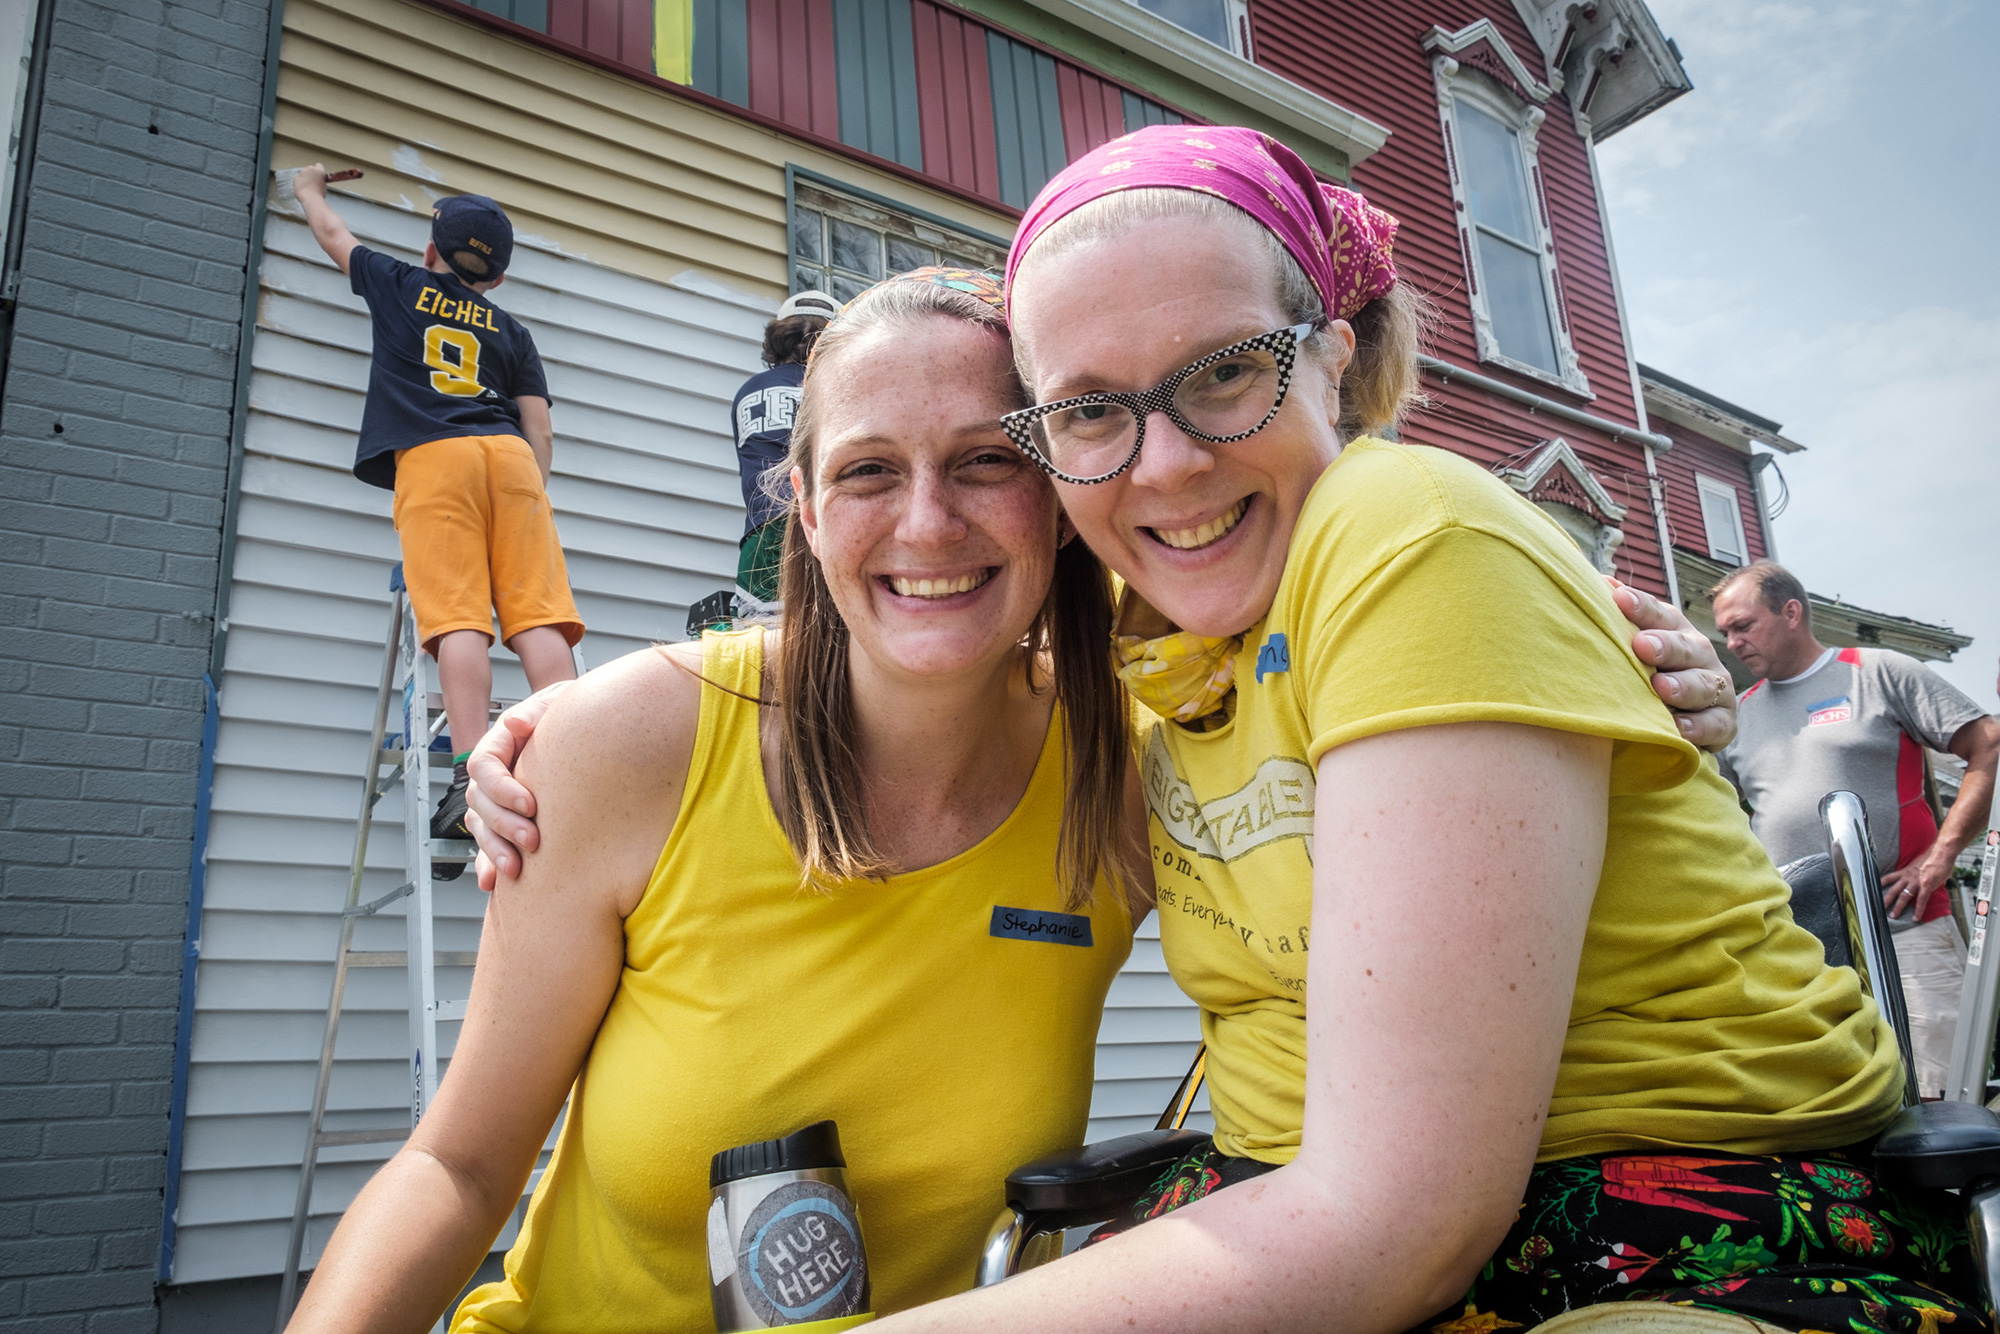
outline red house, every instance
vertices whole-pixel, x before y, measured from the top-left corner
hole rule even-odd
[[[1602,568],[1658,593],[1678,593],[1665,532],[1658,459],[1670,446],[1650,429],[1623,312],[1616,263],[1595,165],[1594,144],[1690,89],[1676,50],[1638,0],[1578,4],[1533,0],[1439,0],[1332,5],[1320,0],[1254,0],[1248,16],[1258,62],[1363,114],[1392,132],[1382,149],[1353,169],[1354,185],[1403,220],[1398,249],[1403,274],[1428,292],[1442,314],[1426,376],[1430,403],[1405,429],[1410,440],[1447,447],[1490,465],[1557,517]]]

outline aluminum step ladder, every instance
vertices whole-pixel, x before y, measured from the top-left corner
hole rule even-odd
[[[321,1052],[282,1280],[276,1327],[281,1332],[294,1311],[315,1175],[324,1148],[405,1141],[434,1099],[442,1072],[438,1025],[464,1019],[467,999],[438,997],[437,968],[474,966],[475,950],[439,951],[435,944],[433,867],[470,864],[477,851],[469,840],[434,839],[431,832],[433,774],[449,770],[449,751],[442,748],[446,723],[433,660],[420,645],[400,562],[391,572],[392,608],[363,780],[352,860]],[[408,1126],[328,1131],[324,1125],[342,1009],[350,968],[406,968],[408,984],[410,1115]],[[360,899],[373,819],[378,805],[399,782],[403,790],[404,880],[397,888],[364,904]],[[352,947],[357,923],[407,898],[405,950],[358,950]],[[585,671],[581,650],[573,650],[577,675]],[[390,732],[392,706],[401,709],[396,732]],[[489,717],[512,701],[495,701]]]

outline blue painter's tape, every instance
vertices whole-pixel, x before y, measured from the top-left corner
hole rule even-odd
[[[1262,684],[1266,675],[1288,672],[1290,667],[1288,640],[1285,634],[1281,632],[1270,635],[1265,644],[1259,648],[1255,668],[1255,676],[1258,684]]]
[[[994,937],[1089,947],[1094,944],[1089,916],[1016,908],[996,905],[992,911],[990,935]]]
[[[219,726],[219,698],[211,677],[203,675],[205,706],[198,770],[188,900],[179,995],[174,1062],[170,1096],[167,1158],[163,1196],[163,1218],[155,1279],[162,1284],[172,1281],[191,1058],[191,1037],[205,898],[206,857],[211,821],[215,758]]]

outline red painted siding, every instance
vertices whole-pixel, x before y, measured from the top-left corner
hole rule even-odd
[[[1119,87],[1074,66],[1060,65],[1057,78],[1067,157],[1072,162],[1097,147],[1125,133],[1123,95]]]
[[[548,10],[549,36],[608,59],[649,71],[653,68],[653,22],[654,0],[550,0]]]
[[[747,0],[750,109],[828,139],[839,139],[839,119],[831,0]]]
[[[1697,480],[1698,473],[1736,488],[1745,539],[1752,560],[1764,558],[1768,553],[1749,456],[1677,425],[1655,419],[1652,428],[1676,441],[1673,450],[1659,459],[1658,466],[1664,488],[1671,544],[1704,556],[1708,555],[1708,543]]]
[[[1443,319],[1431,346],[1434,355],[1621,423],[1636,424],[1630,375],[1586,147],[1560,94],[1550,99],[1538,137],[1541,191],[1556,249],[1563,317],[1595,398],[1586,402],[1564,390],[1477,362],[1462,248],[1429,58],[1420,43],[1433,24],[1454,32],[1483,17],[1491,20],[1531,72],[1543,67],[1540,50],[1508,0],[1254,0],[1250,9],[1258,63],[1392,130],[1386,147],[1354,169],[1354,185],[1401,220],[1396,252],[1400,271],[1436,302]],[[1665,577],[1640,448],[1588,429],[1554,421],[1458,384],[1443,385],[1426,376],[1430,405],[1406,426],[1406,439],[1448,447],[1488,465],[1525,453],[1558,434],[1573,446],[1615,499],[1629,508],[1617,557],[1620,577],[1664,593]]]
[[[940,8],[926,0],[911,0],[919,110],[926,173],[989,197],[997,197],[1000,190],[987,47],[987,30],[956,12]]]

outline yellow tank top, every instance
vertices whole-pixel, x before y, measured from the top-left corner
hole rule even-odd
[[[799,866],[767,796],[758,741],[758,705],[714,687],[759,695],[764,633],[756,628],[706,638],[699,724],[681,811],[639,905],[625,922],[626,969],[579,1078],[556,1152],[532,1199],[502,1280],[474,1291],[456,1314],[454,1331],[712,1330],[705,1232],[710,1156],[736,1145],[788,1134],[817,1119],[836,1119],[861,1220],[876,1312],[891,1312],[968,1289],[985,1232],[1003,1205],[1003,1177],[1022,1162],[1081,1142],[1092,1090],[1095,1036],[1108,986],[1130,951],[1131,928],[1122,897],[1108,885],[1059,932],[1062,898],[1053,869],[1065,779],[1060,718],[1052,722],[1026,793],[1007,821],[976,846],[932,868],[819,893],[801,890]]]

